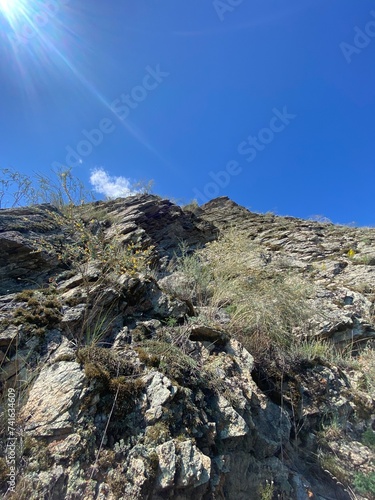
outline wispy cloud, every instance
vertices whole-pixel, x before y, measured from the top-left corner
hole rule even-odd
[[[111,176],[102,168],[95,168],[91,173],[90,177],[90,181],[96,193],[104,194],[107,198],[111,198],[124,197],[136,194],[138,192],[132,188],[132,182],[128,179],[124,177],[120,176]]]

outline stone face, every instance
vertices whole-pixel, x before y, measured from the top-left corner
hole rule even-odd
[[[74,362],[69,362],[61,361],[42,369],[30,393],[27,403],[23,409],[21,417],[25,423],[25,431],[34,436],[47,437],[65,435],[73,431],[75,427],[78,414],[79,398],[83,388],[85,377],[78,363]]]
[[[54,457],[57,462],[68,460],[72,460],[77,454],[77,453],[81,447],[82,437],[78,434],[70,434],[66,439],[52,442],[48,447],[49,451]]]
[[[175,442],[172,440],[159,445],[156,449],[159,461],[159,467],[160,471],[157,477],[157,489],[160,490],[166,489],[173,488],[175,483],[176,465],[176,449]]]
[[[203,325],[192,326],[190,333],[190,340],[194,341],[209,342],[216,345],[223,345],[227,344],[230,338],[226,332],[210,327]]]
[[[142,273],[101,265],[96,260],[60,265],[59,254],[78,235],[66,234],[61,213],[49,206],[0,211],[0,381],[3,385],[0,413],[5,411],[4,388],[22,389],[24,381],[28,382],[26,398],[17,409],[17,424],[24,435],[26,451],[19,465],[20,485],[29,498],[93,499],[212,500],[262,498],[278,497],[299,500],[310,498],[351,498],[341,482],[359,472],[369,475],[374,457],[370,431],[375,427],[372,347],[358,353],[356,360],[368,358],[367,370],[325,359],[319,353],[290,361],[286,352],[281,353],[272,345],[266,345],[267,364],[262,364],[249,347],[246,331],[233,330],[231,303],[220,299],[216,305],[201,303],[192,281],[175,266],[183,241],[190,255],[233,227],[246,233],[250,246],[243,251],[253,270],[297,276],[312,284],[307,301],[313,312],[308,325],[289,331],[304,343],[306,337],[331,342],[345,353],[374,337],[375,229],[348,228],[319,221],[306,221],[290,217],[255,214],[222,196],[191,212],[153,195],[141,195],[77,207],[77,217],[85,221],[85,228],[104,240],[153,250],[150,268]],[[39,327],[37,313],[46,304],[55,307],[57,302],[62,313],[55,324]],[[319,468],[317,457],[327,454],[337,475]],[[95,355],[85,358],[77,354],[84,348]],[[40,241],[45,241],[48,252],[40,250]]]
[[[218,404],[218,408],[221,415],[221,420],[222,422],[218,430],[218,434],[220,439],[226,439],[236,437],[244,436],[248,433],[249,429],[244,419],[234,410],[229,402],[223,397],[219,396]]]
[[[179,466],[177,470],[176,483],[177,488],[180,487],[186,488],[187,487],[191,487],[195,488],[208,482],[210,478],[211,466],[211,462],[210,458],[201,453],[189,440],[185,442],[179,443],[178,448],[179,462]]]
[[[178,250],[179,242],[183,241],[192,247],[199,247],[208,241],[212,241],[219,233],[214,225],[204,220],[195,218],[191,213],[186,213],[179,207],[167,200],[151,195],[142,195],[106,202],[100,202],[96,205],[98,210],[102,208],[115,215],[118,223],[107,231],[109,238],[118,233],[129,236],[126,240],[130,242],[135,239],[146,237],[150,245],[156,245],[160,256],[173,256],[173,252]]]
[[[152,378],[151,382],[148,386],[146,392],[149,407],[145,414],[145,418],[148,423],[151,423],[157,420],[162,416],[163,408],[167,402],[171,400],[176,392],[176,388],[172,384],[170,380],[162,374],[157,371]]]
[[[60,227],[54,216],[57,212],[51,205],[41,205],[34,207],[26,207],[0,210],[0,294],[21,290],[27,283],[29,287],[34,287],[36,282],[43,283],[53,271],[59,267],[58,259],[54,256],[40,251],[40,239],[44,238],[54,242],[56,232]]]
[[[66,485],[67,475],[62,466],[55,466],[51,470],[39,473],[39,479],[40,485],[44,487],[49,493],[49,497],[54,500],[64,497],[66,492]],[[38,496],[33,497],[38,499]]]
[[[4,350],[4,351],[8,351],[12,344],[15,343],[17,337],[19,333],[18,328],[12,325],[8,325],[4,330],[0,332],[0,348]]]
[[[63,311],[63,317],[61,321],[63,325],[69,326],[78,322],[83,318],[86,307],[85,304],[80,304],[74,307],[65,307]]]

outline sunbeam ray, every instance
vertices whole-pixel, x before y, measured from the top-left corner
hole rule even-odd
[[[67,2],[56,3],[58,10],[47,10],[47,3],[43,6],[35,0],[0,0],[0,17],[5,25],[2,38],[7,61],[11,62],[18,74],[18,80],[30,102],[37,102],[38,88],[41,82],[47,83],[50,78],[61,78],[61,74],[66,78],[71,78],[82,90],[85,94],[89,95],[102,105],[107,112],[114,113],[111,107],[111,102],[84,74],[67,53],[70,45],[79,45],[81,53],[90,50],[84,43],[79,35],[64,21],[62,10]],[[122,126],[128,134],[170,168],[169,164],[149,142],[135,125],[128,121],[120,120]]]

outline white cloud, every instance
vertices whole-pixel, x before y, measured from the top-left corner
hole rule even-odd
[[[132,189],[130,180],[124,177],[111,176],[102,168],[97,168],[91,172],[90,181],[93,187],[95,192],[103,194],[108,198],[124,197],[136,194],[138,192]]]

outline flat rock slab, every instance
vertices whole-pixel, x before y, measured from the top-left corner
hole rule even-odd
[[[191,328],[189,339],[193,341],[204,341],[213,343],[219,345],[223,345],[227,344],[231,337],[225,332],[208,326],[201,325],[199,326],[195,326]]]
[[[41,371],[30,393],[29,399],[22,412],[21,417],[25,422],[25,430],[35,436],[43,437],[58,436],[72,432],[75,423],[77,419],[79,400],[83,388],[85,376],[78,363],[62,361],[49,366],[44,367]]]

